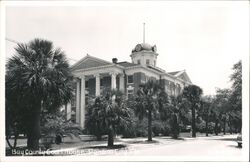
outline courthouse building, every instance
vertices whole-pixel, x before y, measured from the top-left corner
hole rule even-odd
[[[67,114],[67,119],[71,119],[72,121],[78,123],[83,129],[84,125],[85,118],[86,96],[97,96],[101,94],[108,89],[116,89],[121,91],[129,97],[137,92],[139,85],[145,83],[149,80],[159,80],[161,84],[163,84],[168,95],[172,95],[176,96],[181,93],[184,87],[188,85],[192,84],[185,70],[172,72],[167,72],[161,68],[157,67],[157,59],[158,55],[156,45],[152,46],[146,43],[142,43],[136,45],[132,52],[130,56],[132,62],[122,61],[121,63],[116,57],[109,61],[100,59],[93,56],[88,55],[83,58],[72,66],[71,70],[75,78],[76,83],[76,87],[75,96],[71,102],[71,103],[67,105],[65,110]]]

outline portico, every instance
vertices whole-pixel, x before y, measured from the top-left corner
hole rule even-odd
[[[124,79],[124,74],[120,72],[120,73],[113,71],[115,72],[108,72],[108,71],[100,73],[98,70],[95,70],[94,74],[90,75],[83,73],[79,76],[77,76],[76,97],[76,123],[78,123],[82,128],[84,127],[86,102],[86,94],[90,94],[86,91],[90,90],[90,88],[94,89],[94,97],[100,96],[106,89],[103,88],[107,88],[110,90],[115,90],[117,89],[123,92],[124,92],[124,87],[125,87],[124,83],[125,77]],[[94,87],[90,87],[89,88],[90,84],[89,81],[93,81],[95,82],[91,84],[93,85],[94,83]],[[89,85],[87,85],[85,84],[89,84]]]

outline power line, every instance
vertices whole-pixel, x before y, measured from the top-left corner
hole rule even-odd
[[[6,40],[13,43],[17,44],[21,42],[15,41],[17,40],[11,39],[6,37],[5,40]],[[76,59],[68,58],[68,59],[76,62],[77,60]]]

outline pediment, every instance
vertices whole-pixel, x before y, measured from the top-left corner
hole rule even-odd
[[[192,83],[189,77],[185,71],[183,71],[183,72],[178,74],[177,76],[176,74],[176,77],[181,79],[187,82],[188,82]]]
[[[73,65],[71,68],[72,71],[84,69],[88,69],[90,68],[103,66],[107,65],[111,65],[112,63],[98,58],[88,55],[86,56],[82,59]]]

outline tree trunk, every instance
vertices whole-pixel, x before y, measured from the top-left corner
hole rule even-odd
[[[173,114],[173,119],[172,117],[173,121],[173,127],[172,125],[173,129],[172,127],[173,133],[173,138],[176,139],[178,138],[178,132],[179,134],[178,128],[179,130],[178,126],[178,122],[177,115],[175,114]]]
[[[15,135],[14,139],[14,143],[13,148],[16,148],[18,135]]]
[[[39,103],[38,101],[36,106],[37,106],[33,112],[31,116],[30,125],[29,130],[27,134],[27,145],[28,149],[33,150],[39,150],[39,146],[40,132],[40,120],[41,104],[41,100]]]
[[[195,112],[195,108],[193,105],[192,110],[192,137],[196,137],[196,125]]]
[[[112,126],[109,127],[108,140],[108,147],[112,147],[114,144],[113,145],[114,141],[114,131]]]
[[[224,126],[223,131],[224,136],[226,133],[226,120],[224,120],[224,123],[223,128]]]
[[[152,141],[152,114],[151,109],[148,113],[148,141]]]
[[[205,126],[206,136],[208,136],[208,117],[206,117],[206,125]]]
[[[101,141],[102,139],[102,135],[100,125],[98,121],[97,126],[98,127],[96,137],[97,137],[97,141]]]
[[[215,135],[218,135],[218,121],[216,119],[215,128]]]

